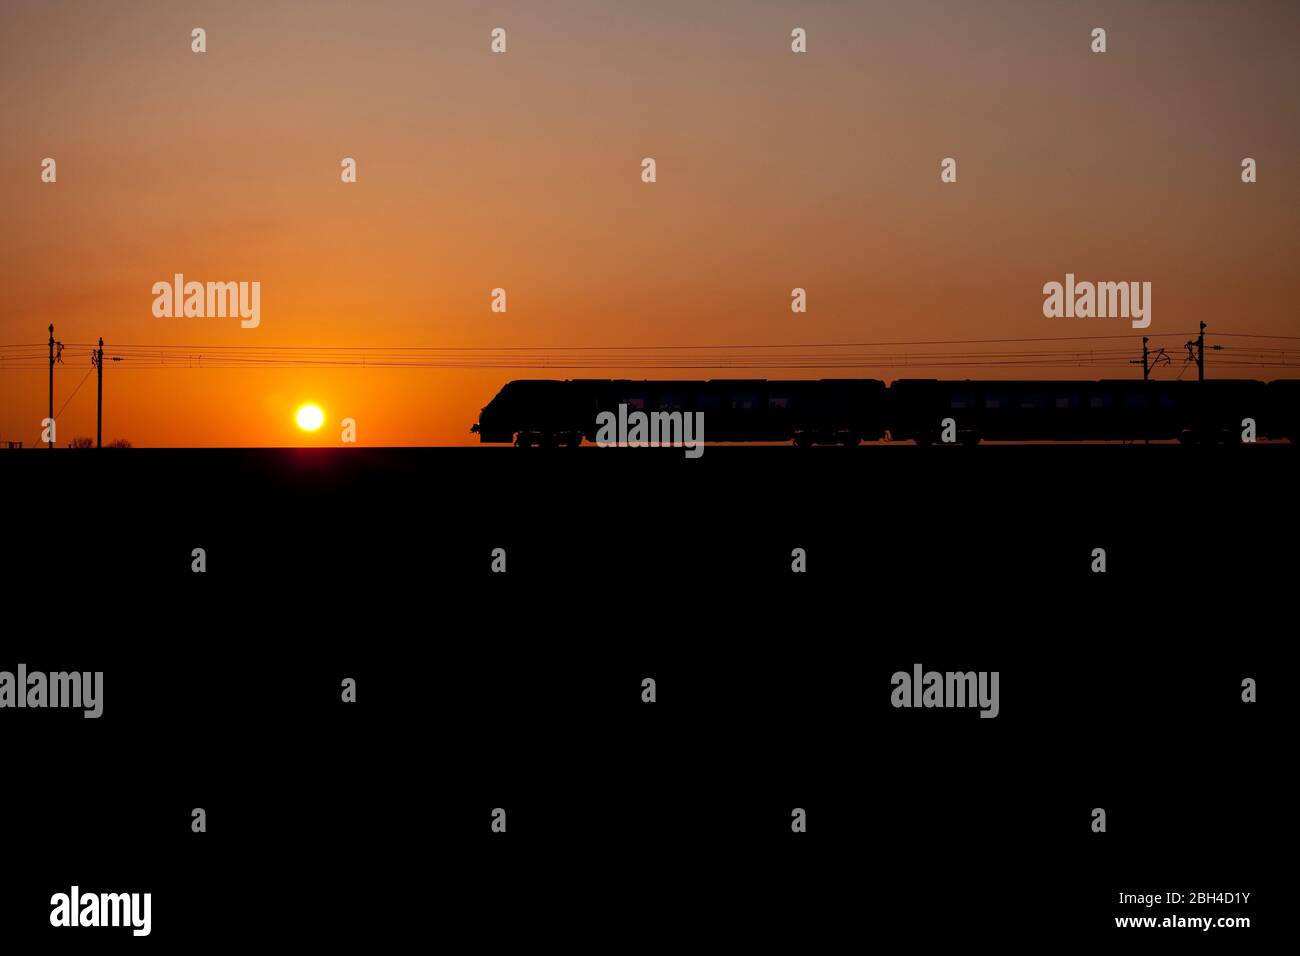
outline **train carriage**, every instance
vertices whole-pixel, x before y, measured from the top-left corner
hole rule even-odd
[[[1080,380],[897,380],[891,386],[874,379],[773,380],[760,379],[670,380],[601,380],[520,380],[507,383],[485,408],[473,430],[483,442],[514,442],[519,445],[577,445],[596,438],[597,416],[626,406],[628,411],[703,413],[707,442],[783,442],[850,445],[883,438],[927,444],[953,439],[969,445],[983,441],[1129,441],[1240,442],[1250,420],[1261,438],[1300,440],[1300,380],[1260,381],[1218,379],[1206,381]]]

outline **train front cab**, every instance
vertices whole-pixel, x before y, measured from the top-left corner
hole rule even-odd
[[[580,444],[585,431],[595,419],[594,402],[589,388],[582,382],[547,380],[517,380],[507,383],[488,405],[481,410],[480,421],[470,430],[478,435],[481,443],[514,443],[522,447],[563,444],[574,446]]]

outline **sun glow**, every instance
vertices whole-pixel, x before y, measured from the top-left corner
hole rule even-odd
[[[322,410],[316,405],[308,404],[299,408],[296,414],[296,421],[299,427],[306,431],[315,431],[322,425],[324,418]]]

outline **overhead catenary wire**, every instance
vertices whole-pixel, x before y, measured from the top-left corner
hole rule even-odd
[[[217,345],[158,345],[118,344],[118,349],[140,349],[179,348],[187,350],[300,350],[306,348],[322,351],[398,350],[407,351],[604,351],[627,350],[685,350],[811,348],[880,347],[910,347],[926,345],[1009,344],[1038,342],[1091,341],[1132,341],[1134,334],[1086,335],[967,339],[939,339],[902,341],[798,343],[749,343],[678,345],[537,346],[441,346],[419,345],[351,346]],[[1215,332],[1216,337],[1245,337],[1284,340],[1300,340],[1300,336],[1272,335],[1253,333]],[[1148,334],[1148,338],[1182,338],[1195,332],[1165,332]],[[0,348],[45,348],[44,343],[0,344]],[[95,343],[64,343],[68,347],[94,349]]]
[[[624,370],[821,370],[981,368],[1120,369],[1130,365],[1131,347],[1092,345],[1038,349],[991,349],[975,351],[956,346],[1132,341],[1133,335],[1098,335],[862,342],[663,345],[659,346],[436,346],[410,344],[378,346],[224,345],[116,345],[107,357],[123,370],[299,368],[370,368],[479,369],[579,371],[585,369]],[[1300,362],[1288,361],[1288,353],[1298,349],[1251,343],[1215,347],[1226,354],[1213,366],[1222,369],[1299,367]],[[46,344],[0,344],[0,371],[47,369]],[[94,344],[66,343],[65,354],[70,358],[93,355]],[[1300,337],[1228,332],[1217,335],[1264,340],[1289,341]],[[1146,338],[1182,338],[1185,333],[1167,332]]]

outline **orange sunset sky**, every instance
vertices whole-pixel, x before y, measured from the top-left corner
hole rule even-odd
[[[131,354],[105,369],[105,436],[148,446],[338,444],[338,420],[353,417],[360,445],[468,444],[478,411],[508,379],[527,377],[1132,377],[1133,367],[938,369],[897,365],[911,347],[886,349],[879,366],[838,370],[473,368],[161,367],[144,360],[143,347],[369,347],[538,348],[534,361],[578,347],[871,343],[1121,334],[1136,357],[1141,334],[1122,319],[1046,319],[1041,288],[1073,271],[1080,279],[1152,282],[1152,334],[1175,358],[1157,377],[1176,375],[1195,325],[1221,332],[1300,337],[1300,4],[1292,2],[845,2],[537,0],[526,2],[6,2],[0,6],[0,198],[4,214],[0,282],[0,344],[44,346],[50,321],[69,350],[54,382],[60,441],[95,432],[94,384],[83,345],[101,337]],[[178,273],[197,281],[260,281],[261,325],[246,330],[233,318],[154,318],[152,286]],[[0,363],[0,438],[35,446],[46,411],[46,370],[12,358]],[[1207,374],[1267,379],[1300,375],[1300,339],[1290,367],[1214,369],[1230,352],[1208,358]],[[294,427],[293,410],[308,400],[325,409],[327,427],[312,435]],[[791,288],[807,289],[808,313],[791,313]],[[957,159],[958,182],[939,182],[942,158]],[[358,183],[340,182],[342,158],[357,159]],[[507,29],[507,53],[489,51],[492,28]],[[808,53],[790,52],[792,28],[807,30]],[[1242,158],[1258,161],[1258,183],[1241,183]],[[1090,31],[1106,28],[1108,52],[1090,52]],[[641,158],[656,159],[658,182],[641,182]],[[493,288],[507,289],[508,312],[489,310]],[[207,30],[207,53],[191,53],[192,28]],[[40,181],[44,157],[57,160],[57,183]]]

